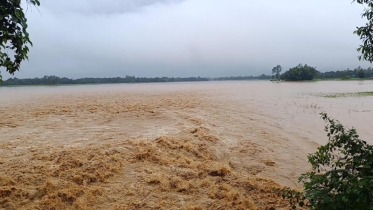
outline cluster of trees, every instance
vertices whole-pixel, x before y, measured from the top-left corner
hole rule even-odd
[[[332,71],[321,73],[318,76],[318,78],[323,79],[331,79],[342,78],[346,79],[351,78],[369,78],[373,77],[373,68],[369,67],[370,68],[365,69],[359,66],[353,70],[348,69],[346,70],[336,71]]]
[[[295,81],[312,80],[319,74],[319,70],[318,72],[315,67],[308,66],[307,64],[305,65],[299,64],[298,66],[291,68],[280,76],[281,80],[290,81]],[[276,74],[278,81],[278,72],[277,75]],[[273,69],[272,72],[274,71]]]
[[[295,81],[312,80],[316,78],[319,79],[340,79],[361,78],[373,78],[373,68],[371,67],[365,69],[359,66],[353,70],[347,69],[348,70],[321,72],[317,71],[315,67],[313,67],[306,65],[299,64],[298,66],[291,68],[280,76],[281,70],[282,69],[280,65],[278,65],[272,69],[272,80],[276,80]]]
[[[257,76],[247,76],[225,77],[214,78],[200,77],[187,77],[183,78],[177,77],[178,78],[172,77],[161,77],[149,78],[143,77],[127,76],[123,78],[119,77],[105,78],[86,78],[72,79],[64,77],[52,76],[45,76],[41,78],[20,79],[16,78],[10,78],[7,80],[0,83],[0,86],[23,85],[47,85],[70,84],[98,84],[121,83],[147,83],[170,82],[183,82],[206,81],[215,80],[219,81],[224,80],[245,80],[264,79],[268,79],[271,77],[268,75],[263,75]]]

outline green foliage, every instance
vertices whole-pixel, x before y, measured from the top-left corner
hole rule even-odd
[[[303,66],[304,65],[300,64],[298,66],[291,68],[288,71],[281,75],[281,79],[283,80],[290,81],[296,81],[309,80],[313,80],[315,76],[317,76],[319,72],[313,67],[307,65],[307,64]]]
[[[304,192],[301,193],[288,189],[283,192],[283,196],[290,199],[290,203],[294,209],[296,204],[308,206],[315,210],[343,210],[347,209],[352,210],[373,210],[373,146],[360,139],[355,129],[347,129],[337,121],[328,117],[326,113],[321,113],[322,117],[327,124],[325,130],[329,139],[328,143],[324,146],[319,147],[317,153],[308,155],[308,159],[312,166],[313,171],[301,175],[299,181],[304,183]]]
[[[33,45],[29,38],[29,35],[27,31],[27,20],[25,16],[24,12],[21,6],[21,0],[1,0],[0,3],[0,67],[5,67],[6,71],[12,74],[20,68],[20,65],[23,60],[28,59],[27,55],[29,50],[28,44]],[[40,4],[39,0],[30,0],[26,2],[39,6]],[[14,59],[11,58],[13,55]]]
[[[344,80],[350,80],[351,78],[351,76],[347,75],[343,75],[341,79]]]
[[[361,78],[365,78],[366,73],[365,72],[363,69],[360,69],[357,73],[358,77]]]
[[[370,62],[373,62],[373,14],[373,0],[352,0],[360,4],[364,5],[365,7],[364,11],[362,15],[362,18],[366,18],[367,22],[365,26],[359,27],[358,26],[354,32],[354,34],[358,35],[363,42],[363,44],[357,49],[362,55],[358,56],[359,60],[366,60]]]
[[[327,72],[319,73],[317,77],[321,79],[332,79],[341,78],[345,76],[346,77],[355,78],[353,77],[368,78],[372,78],[373,76],[373,69],[370,67],[369,67],[365,69],[359,66],[353,70],[348,69],[344,70],[332,71]],[[364,77],[360,77],[362,73],[364,73]],[[360,76],[359,74],[360,72]]]
[[[281,65],[276,65],[278,66],[273,67],[272,72],[272,78],[274,78],[275,76],[276,80],[278,80],[279,82],[280,78],[280,77],[282,69]]]
[[[286,188],[281,191],[281,193],[283,198],[289,200],[289,203],[292,209],[296,209],[298,207],[296,206],[304,207],[302,206],[307,206],[308,204],[304,195],[304,193],[294,190],[293,190],[289,188]]]

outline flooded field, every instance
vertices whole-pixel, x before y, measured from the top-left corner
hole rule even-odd
[[[0,94],[0,202],[0,208],[5,209],[238,209],[288,209],[287,203],[272,190],[281,186],[300,187],[297,181],[298,175],[310,170],[306,154],[314,152],[319,145],[326,143],[327,138],[323,130],[325,126],[318,113],[327,112],[330,117],[340,120],[344,125],[356,128],[362,139],[372,143],[373,95],[352,93],[373,91],[373,81],[334,81],[299,83],[274,83],[267,81],[244,81],[240,82],[212,82],[190,83],[98,85],[39,87],[0,87]]]

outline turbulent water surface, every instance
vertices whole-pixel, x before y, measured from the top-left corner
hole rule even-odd
[[[0,87],[0,163],[3,169],[0,173],[0,207],[11,209],[39,207],[44,208],[85,208],[110,209],[171,207],[180,208],[198,208],[235,207],[264,209],[269,207],[286,208],[283,203],[270,189],[279,184],[298,188],[297,177],[308,170],[307,154],[315,151],[320,144],[324,144],[327,140],[319,113],[325,112],[349,127],[355,126],[362,139],[372,142],[373,97],[347,94],[334,97],[336,93],[352,93],[373,91],[373,81],[333,81],[292,83],[261,81],[242,81],[238,82],[216,82],[95,85],[69,86]]]

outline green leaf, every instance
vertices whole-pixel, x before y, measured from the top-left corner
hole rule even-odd
[[[0,67],[5,67],[6,71],[11,74],[19,70],[22,61],[27,59],[27,54],[29,50],[27,46],[32,44],[29,38],[29,35],[27,31],[27,20],[21,6],[21,1],[5,0],[0,2],[0,9],[1,13],[0,17],[1,25],[1,30],[2,34],[0,38],[1,53],[0,60]],[[39,6],[41,2],[38,0],[30,0],[29,3]],[[14,54],[14,60],[10,59]]]

